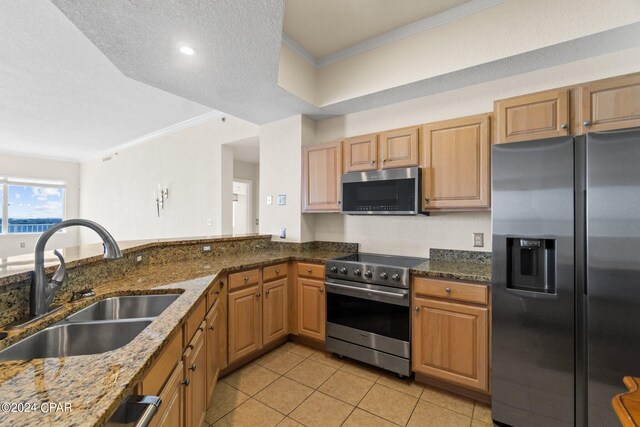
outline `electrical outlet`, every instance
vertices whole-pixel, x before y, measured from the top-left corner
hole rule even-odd
[[[286,239],[286,228],[281,228],[280,231],[280,238],[282,239]]]
[[[212,248],[211,245],[203,245],[202,247],[202,251],[205,252],[211,252]]]
[[[476,247],[483,247],[484,245],[484,237],[483,233],[473,233],[473,246]]]
[[[138,253],[135,257],[135,263],[137,264],[142,262],[143,260],[143,255],[139,254]]]
[[[286,205],[286,195],[278,195],[277,198],[277,204],[280,205]]]
[[[26,247],[26,243],[24,242],[20,242],[20,248],[24,248]]]
[[[213,222],[211,218],[207,218],[206,222],[207,226],[212,226],[213,224]]]

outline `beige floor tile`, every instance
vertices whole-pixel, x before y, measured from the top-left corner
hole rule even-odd
[[[382,371],[371,366],[356,361],[348,360],[344,364],[340,369],[353,374],[361,377],[375,382],[380,376]]]
[[[338,357],[331,353],[319,350],[314,353],[309,357],[310,359],[327,365],[339,369],[344,365],[344,361],[338,358]]]
[[[308,427],[326,427],[339,426],[345,421],[352,411],[354,407],[339,400],[316,391],[291,413],[290,417]]]
[[[476,419],[472,419],[471,426],[472,427],[494,427],[494,425],[492,422],[491,424],[485,423]]]
[[[437,405],[460,413],[467,416],[472,417],[474,406],[474,401],[470,399],[442,390],[433,387],[425,386],[422,394],[420,397],[421,399]]]
[[[214,426],[219,427],[253,427],[257,426],[266,427],[276,426],[280,421],[284,419],[283,415],[254,399],[250,399],[215,423]]]
[[[424,386],[420,384],[415,382],[412,378],[408,378],[400,379],[394,374],[385,374],[387,373],[381,375],[377,382],[378,383],[393,389],[410,395],[416,397],[420,397],[422,393]]]
[[[420,399],[406,427],[469,427],[471,424],[471,418],[456,412]]]
[[[259,359],[256,363],[279,374],[283,374],[285,373],[306,359],[305,358],[297,354],[284,350],[275,350]]]
[[[477,420],[491,425],[493,424],[491,408],[489,405],[476,401],[475,404],[473,414],[473,418]]]
[[[367,394],[358,405],[358,407],[393,422],[397,424],[405,425],[409,419],[414,408],[419,398],[417,398],[375,383]]]
[[[277,426],[278,427],[304,427],[303,425],[292,419],[288,417],[287,417],[281,421]]]
[[[286,350],[304,357],[308,357],[312,355],[316,350],[310,347],[290,341],[279,347]]]
[[[299,383],[284,377],[281,377],[254,396],[255,399],[284,414],[288,414],[292,411],[310,395],[312,394],[314,390]]]
[[[342,427],[393,427],[398,426],[393,423],[375,415],[369,413],[358,408],[356,408],[342,425]]]
[[[374,383],[373,381],[362,378],[344,371],[338,370],[325,382],[322,385],[318,390],[322,392],[352,405],[356,406],[366,394]]]
[[[237,407],[249,399],[248,395],[223,382],[218,382],[216,386],[212,400],[205,416],[205,421],[212,424]]]
[[[316,389],[332,375],[336,370],[336,369],[308,359],[307,359],[295,367],[285,374],[285,376],[312,388]]]
[[[254,363],[241,368],[223,379],[224,382],[234,387],[251,396],[252,396],[276,380],[280,376],[272,371]]]

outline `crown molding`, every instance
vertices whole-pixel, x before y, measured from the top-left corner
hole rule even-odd
[[[349,58],[411,36],[446,23],[456,20],[506,2],[508,0],[473,0],[453,8],[440,13],[397,28],[320,58],[316,58],[307,51],[287,34],[283,33],[282,42],[297,53],[300,56],[316,68],[320,68]]]

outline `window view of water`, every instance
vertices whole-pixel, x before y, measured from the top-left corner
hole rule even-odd
[[[31,185],[5,184],[0,191],[0,198],[7,206],[7,217],[0,219],[0,233],[41,233],[47,230],[64,219],[64,197],[65,191],[64,187]]]
[[[8,218],[8,233],[32,233],[43,232],[47,230],[52,226],[62,221],[62,218],[31,218],[27,219],[21,218]],[[2,221],[0,218],[0,226],[2,225]]]

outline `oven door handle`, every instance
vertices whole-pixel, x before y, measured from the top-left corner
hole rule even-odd
[[[397,293],[382,291],[371,289],[355,287],[337,284],[335,283],[325,283],[326,286],[336,287],[358,292],[367,293],[400,299],[403,299],[409,296],[408,292]]]

